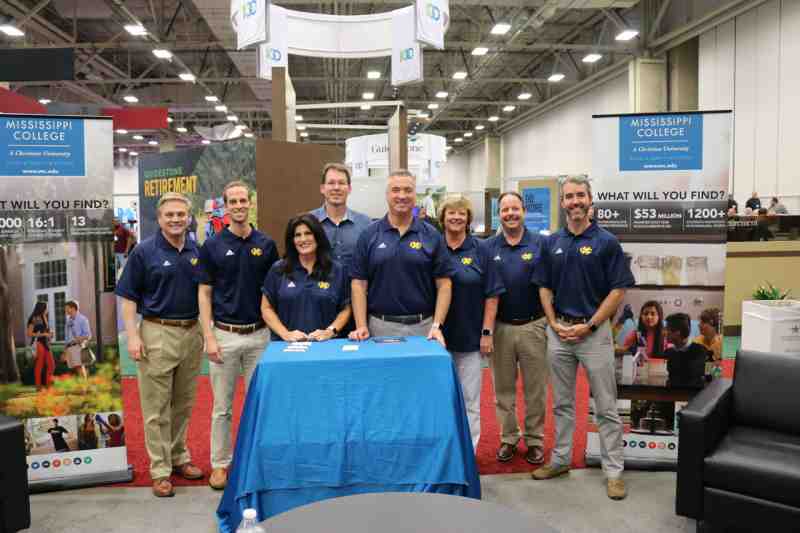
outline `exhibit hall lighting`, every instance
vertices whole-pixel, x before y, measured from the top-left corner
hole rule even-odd
[[[360,107],[361,110],[369,110],[371,109],[371,105],[369,104],[362,104]]]
[[[301,131],[306,129],[307,127],[308,126],[304,125],[301,124],[296,126],[296,129]]]
[[[466,78],[467,78],[468,74],[466,71],[456,71],[452,76],[453,79],[458,80],[462,80]]]
[[[495,115],[488,117],[488,121],[491,122],[497,122],[499,119],[499,117]]]
[[[118,150],[119,152],[124,153],[128,151],[128,149],[124,147],[120,147]]]
[[[439,105],[438,103],[429,103],[427,107],[428,109],[433,110],[438,109]]]
[[[173,56],[172,52],[168,50],[164,49],[153,49],[152,52],[154,56],[160,59],[170,60]]]
[[[590,53],[583,57],[582,61],[585,63],[595,63],[600,60],[603,56],[601,54],[595,53]]]
[[[219,112],[227,112],[228,110],[228,109],[226,105],[216,105],[214,109]]]
[[[375,96],[375,93],[373,92],[366,92],[362,93],[362,99],[367,100],[374,100]]]
[[[148,34],[146,28],[140,24],[128,24],[124,25],[124,29],[133,36],[144,36]]]
[[[532,93],[528,92],[522,92],[516,97],[520,100],[527,100],[531,98],[532,97]]]
[[[167,122],[171,124],[172,122],[173,124],[173,118],[169,116],[167,118]]]
[[[45,105],[47,105],[51,103],[51,100],[46,98],[42,98],[38,100],[40,104]]]
[[[295,115],[295,121],[298,122],[303,121],[303,116],[301,115]]]
[[[129,155],[132,156],[138,156],[139,154],[139,153],[135,151],[133,151],[129,152]]]
[[[487,54],[489,49],[486,47],[482,47],[478,46],[480,47],[476,47],[472,50],[471,55],[478,56],[482,56]]]
[[[548,81],[551,82],[556,83],[562,81],[565,77],[566,76],[562,73],[553,73],[548,77]]]
[[[132,139],[133,138],[135,140],[140,140],[138,141],[144,140],[144,137],[142,135],[136,134],[138,135],[133,135]]]
[[[446,91],[440,91],[436,93],[436,97],[439,98],[447,98],[449,93]]]
[[[212,103],[218,102],[219,100],[217,96],[213,95],[206,95],[205,98],[206,101]]]
[[[418,119],[427,119],[429,118],[429,114],[426,112],[421,112],[416,115]]]
[[[468,138],[473,136],[473,133],[471,132],[467,132],[463,134],[463,137],[467,137]]]
[[[474,129],[479,131],[485,129],[485,126],[481,124],[477,124]]]
[[[152,146],[157,146],[159,144],[158,141],[154,140],[150,140],[149,142],[148,140],[148,144]]]
[[[251,133],[244,133],[244,137],[249,138],[253,138],[254,135]]]
[[[119,128],[121,129],[119,129],[115,130],[116,133],[120,135],[124,135],[128,134],[128,130]]]
[[[139,101],[137,97],[133,95],[125,95],[123,98],[124,101],[128,103],[138,103],[138,101]]]
[[[502,110],[507,113],[514,111],[516,108],[516,106],[512,105],[505,105]]]
[[[491,30],[490,33],[494,35],[505,35],[511,28],[511,24],[505,23],[496,23]]]
[[[181,126],[177,127],[176,126],[176,131],[180,133],[187,133],[188,131],[189,130],[185,127]]]
[[[195,82],[196,80],[196,76],[189,72],[179,73],[179,78],[184,81],[189,82]]]
[[[380,79],[381,75],[380,71],[370,70],[372,71],[368,71],[367,76],[368,79]]]
[[[235,115],[229,115],[225,118],[229,121],[232,122],[236,122],[238,121],[238,117]]]
[[[463,138],[459,137],[454,139],[454,142],[459,143],[463,142]]]
[[[15,26],[11,24],[4,24],[0,26],[0,32],[1,32],[10,37],[21,37],[25,35],[25,33]]]
[[[207,139],[203,139],[201,142],[202,144],[207,145],[211,144],[211,141]]]
[[[305,138],[309,136],[309,133],[307,132],[301,132],[300,136]]]
[[[618,41],[629,41],[639,35],[639,32],[636,30],[630,29],[626,29],[617,34],[615,39]]]

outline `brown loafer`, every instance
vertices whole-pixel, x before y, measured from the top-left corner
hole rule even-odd
[[[507,462],[512,460],[516,451],[516,444],[502,443],[496,454],[496,459],[501,462]]]
[[[211,473],[209,479],[209,483],[210,487],[216,490],[221,490],[225,488],[227,481],[227,470],[224,468],[214,468]]]
[[[185,479],[190,480],[195,480],[200,479],[204,477],[202,470],[198,467],[189,462],[182,464],[173,468],[173,472],[178,475]]]
[[[159,497],[173,497],[175,494],[171,481],[167,478],[163,478],[161,479],[153,481],[152,491],[154,496]]]
[[[542,446],[532,446],[528,448],[525,457],[526,461],[531,464],[539,464],[543,463],[544,457],[544,452]]]

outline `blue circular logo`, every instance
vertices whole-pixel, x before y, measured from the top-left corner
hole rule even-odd
[[[39,468],[40,466],[41,465],[37,462],[34,462],[30,464],[31,468],[35,470]]]
[[[641,448],[645,448],[647,447],[647,443],[644,441],[640,441],[639,443],[639,447]]]
[[[73,459],[73,464],[77,466],[81,464],[82,462],[81,458],[78,457]]]

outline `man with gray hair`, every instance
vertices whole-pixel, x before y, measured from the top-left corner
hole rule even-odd
[[[431,226],[412,216],[416,202],[416,178],[406,170],[394,170],[387,179],[386,197],[388,206],[388,215],[366,227],[358,239],[351,266],[352,299],[356,328],[350,335],[351,340],[365,340],[371,336],[416,335],[438,340],[444,347],[445,341],[440,328],[447,315],[451,298],[451,276],[453,272],[442,235]]]
[[[198,284],[194,279],[199,254],[196,244],[186,236],[191,203],[186,196],[170,191],[160,198],[157,205],[158,231],[133,249],[115,291],[122,300],[122,312],[127,336],[128,354],[137,364],[138,378],[146,448],[150,459],[150,474],[153,481],[152,492],[157,497],[175,496],[170,476],[173,472],[186,479],[200,479],[204,475],[201,469],[192,464],[186,442],[186,433],[196,390],[196,380],[201,368],[203,339],[198,321]],[[142,315],[141,325],[137,323],[137,312]]]
[[[533,472],[532,477],[538,480],[549,479],[569,472],[575,423],[575,382],[578,363],[586,369],[595,403],[595,414],[601,445],[602,467],[607,479],[607,496],[615,501],[626,497],[623,475],[622,423],[618,413],[613,340],[609,321],[624,298],[625,290],[636,285],[617,237],[594,223],[588,216],[592,203],[591,185],[585,177],[568,177],[561,184],[560,201],[566,215],[567,226],[550,236],[543,247],[542,259],[534,268],[532,280],[539,288],[540,299],[548,322],[547,343],[553,393],[553,409],[555,420],[555,445],[550,463]]]

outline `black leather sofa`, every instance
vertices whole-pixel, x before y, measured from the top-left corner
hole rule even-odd
[[[0,414],[0,480],[0,533],[12,533],[30,527],[30,509],[28,491],[27,462],[25,452],[25,440],[23,424],[18,420]]]
[[[738,351],[734,380],[716,379],[689,402],[679,414],[679,442],[676,502],[676,514],[696,519],[698,531],[745,531],[800,532],[800,354],[784,354]]]

